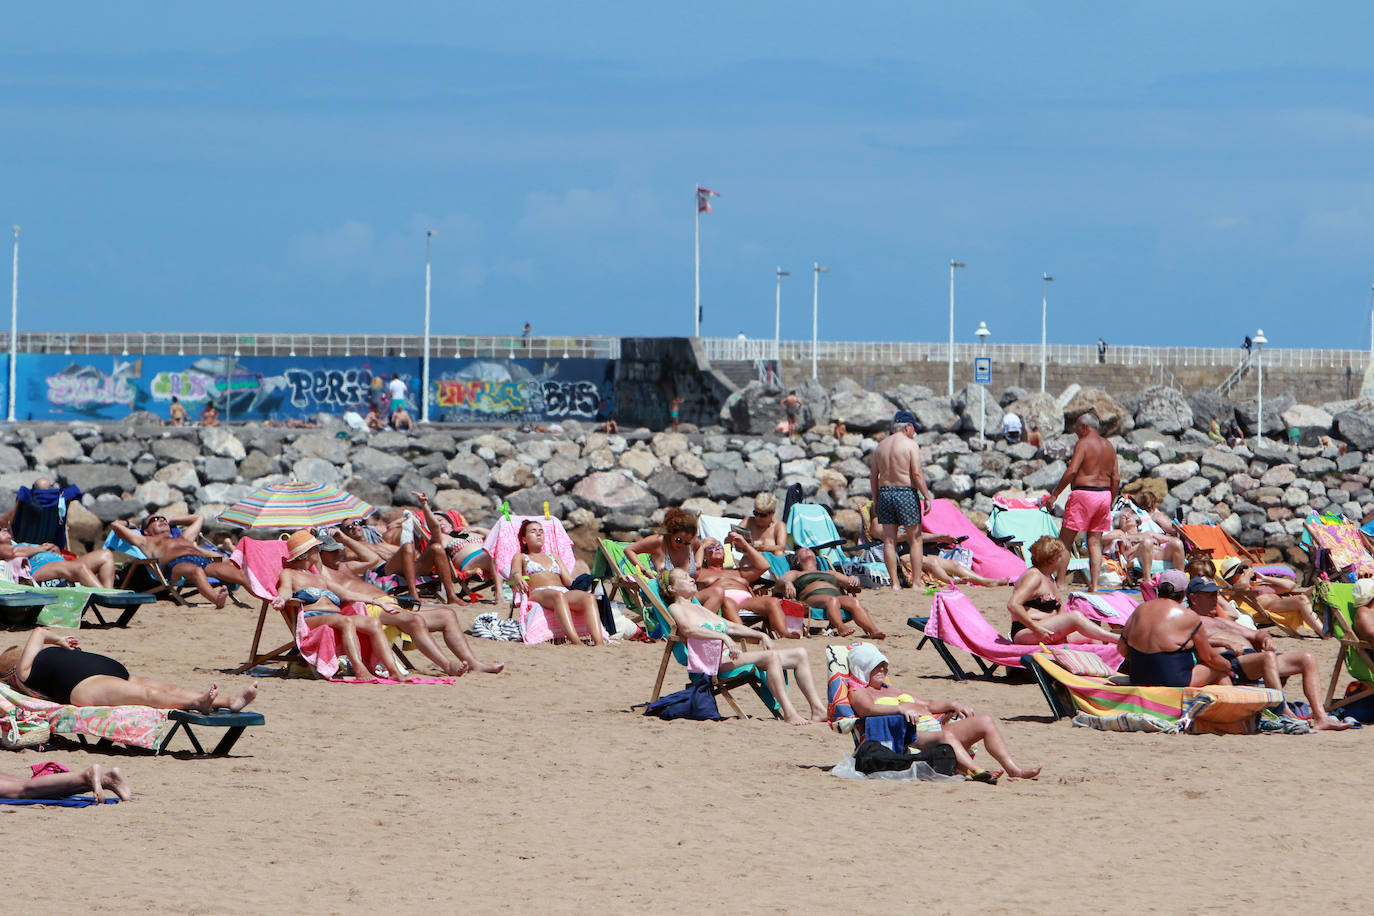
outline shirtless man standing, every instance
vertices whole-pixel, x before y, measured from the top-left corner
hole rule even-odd
[[[147,516],[139,530],[116,520],[111,528],[128,542],[141,548],[148,557],[160,564],[168,581],[172,582],[183,575],[194,584],[200,594],[222,610],[227,602],[228,590],[223,586],[211,588],[208,577],[248,587],[247,577],[240,568],[225,558],[201,549],[195,543],[204,525],[204,517],[199,514],[170,519],[160,513]],[[179,537],[171,534],[172,521],[183,528]]]
[[[872,457],[870,481],[876,521],[880,524],[885,563],[894,591],[901,588],[898,570],[897,537],[899,528],[905,527],[911,557],[922,557],[921,507],[916,490],[929,502],[932,498],[921,467],[919,448],[915,441],[915,417],[911,412],[903,410],[894,415],[891,434],[879,444]]]
[[[1103,534],[1111,529],[1111,509],[1120,485],[1117,456],[1114,448],[1099,432],[1099,421],[1093,413],[1085,413],[1078,418],[1075,427],[1078,440],[1069,464],[1062,478],[1040,502],[1043,507],[1051,506],[1061,491],[1072,484],[1072,491],[1066,503],[1060,538],[1071,551],[1080,531],[1086,533],[1089,558],[1089,591],[1096,593],[1103,555]]]

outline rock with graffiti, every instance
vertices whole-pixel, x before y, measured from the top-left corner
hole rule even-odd
[[[449,364],[463,362],[461,367],[449,369],[432,382],[432,414],[441,421],[502,423],[557,421],[561,419],[593,419],[599,409],[602,389],[610,389],[606,379],[614,373],[611,364],[606,360],[577,359],[541,361],[533,360],[475,360],[445,360]]]

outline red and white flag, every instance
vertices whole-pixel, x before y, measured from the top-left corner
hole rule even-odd
[[[719,193],[697,185],[696,190],[698,212],[712,212],[710,201],[711,196],[720,197]]]

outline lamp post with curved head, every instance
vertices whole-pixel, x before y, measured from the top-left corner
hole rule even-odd
[[[422,369],[422,389],[420,394],[421,408],[421,423],[429,423],[430,352],[431,308],[431,271],[430,248],[432,238],[438,234],[436,230],[426,230],[424,331]]]
[[[775,320],[775,328],[773,358],[778,365],[779,381],[781,376],[780,363],[780,311],[781,279],[790,275],[790,271],[784,271],[779,265],[776,269]]]
[[[985,427],[986,411],[986,384],[980,384],[980,439],[986,447]],[[981,321],[975,333],[979,341],[980,355],[986,356],[986,342],[991,333],[987,327],[985,321]]]
[[[822,266],[817,262],[813,262],[813,326],[811,355],[812,359],[812,379],[816,380],[818,375],[817,364],[818,309],[818,300],[819,278],[820,274],[829,271],[829,267]]]
[[[1043,394],[1046,390],[1046,374],[1047,358],[1046,354],[1047,300],[1047,285],[1056,279],[1046,273],[1042,273],[1042,317],[1040,390]]]
[[[1257,350],[1257,437],[1263,438],[1263,364],[1262,360],[1263,346],[1269,342],[1260,328],[1252,341]]]
[[[9,422],[15,422],[17,342],[17,288],[18,266],[18,239],[21,227],[12,225],[13,239],[12,285],[12,299],[8,387],[8,406],[7,417]]]
[[[950,270],[949,289],[949,327],[948,350],[948,388],[947,395],[952,398],[954,383],[954,273],[956,268],[963,268],[967,266],[965,262],[951,259],[949,263]]]

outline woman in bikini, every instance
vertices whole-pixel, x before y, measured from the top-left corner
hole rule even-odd
[[[130,674],[123,664],[109,657],[81,650],[76,636],[60,636],[40,626],[32,631],[24,647],[12,646],[0,655],[0,678],[22,693],[62,705],[91,706],[139,705],[160,709],[188,710],[207,713],[215,709],[241,710],[255,699],[259,687],[255,679],[240,695],[232,697],[221,696],[217,683],[203,693]]]
[[[850,702],[856,714],[862,717],[902,715],[908,722],[907,745],[921,747],[942,743],[949,745],[954,752],[959,771],[970,780],[995,784],[1003,771],[1011,777],[1030,779],[1040,775],[1041,766],[1021,767],[1015,761],[995,720],[987,714],[975,714],[970,708],[954,701],[926,701],[901,691],[888,682],[889,662],[876,647],[864,644],[854,649],[848,654]],[[989,772],[978,767],[967,749],[981,741],[1003,770]],[[940,719],[952,714],[960,717],[952,721]]]
[[[733,623],[743,623],[738,612],[743,610],[762,615],[766,620],[775,637],[800,638],[801,632],[789,633],[781,598],[765,595],[757,596],[752,593],[752,587],[759,579],[771,574],[771,569],[763,555],[737,532],[732,532],[726,537],[727,542],[743,553],[749,565],[741,565],[734,569],[724,569],[724,546],[718,541],[711,539],[705,542],[703,560],[695,578],[698,589],[719,588],[723,590],[725,600],[722,605],[721,613]]]
[[[674,507],[666,512],[663,522],[663,533],[646,536],[628,547],[625,552],[637,562],[640,554],[649,554],[652,566],[644,571],[652,577],[660,571],[683,567],[694,578],[697,572],[697,564],[694,554],[696,543],[697,520],[694,515],[680,508]]]
[[[575,578],[559,558],[544,553],[544,528],[539,522],[527,519],[520,525],[519,538],[522,552],[513,559],[511,565],[511,587],[515,594],[528,595],[529,599],[554,612],[560,626],[571,642],[585,645],[579,637],[574,621],[574,614],[582,614],[594,646],[609,645],[603,633],[595,597],[586,592],[569,590]]]
[[[720,670],[725,671],[752,663],[767,673],[769,685],[783,712],[784,721],[796,725],[825,721],[827,709],[817,690],[812,676],[810,660],[806,649],[799,646],[785,649],[773,649],[771,639],[765,634],[720,617],[693,601],[697,593],[696,584],[684,569],[680,568],[661,572],[657,579],[660,592],[668,602],[679,635],[685,638],[720,641],[721,647]],[[788,698],[784,671],[791,671],[809,706],[810,718],[802,717]],[[741,647],[740,640],[760,642],[761,649],[751,651]]]
[[[1018,578],[1007,606],[1012,618],[1010,636],[1011,642],[1027,645],[1079,642],[1116,643],[1118,637],[1111,631],[1093,622],[1079,611],[1064,611],[1056,577],[1067,556],[1067,550],[1058,538],[1043,536],[1030,547],[1032,566]]]
[[[745,519],[743,525],[755,547],[761,552],[783,556],[787,545],[787,536],[784,523],[775,518],[777,501],[773,493],[765,492],[757,495],[754,501],[754,508],[751,516]]]
[[[1298,612],[1307,626],[1316,634],[1320,635],[1323,631],[1322,623],[1313,612],[1311,600],[1305,589],[1298,589],[1295,581],[1284,577],[1260,574],[1239,558],[1231,558],[1222,566],[1222,576],[1230,588],[1240,592],[1253,592],[1253,600],[1263,611],[1286,612]]]
[[[885,639],[885,633],[879,629],[855,595],[845,593],[846,590],[856,590],[860,587],[857,578],[832,571],[819,571],[815,553],[809,548],[801,547],[793,555],[794,569],[785,575],[780,584],[785,597],[798,599],[808,606],[821,609],[839,637],[846,637],[855,633],[854,628],[844,623],[843,613],[847,611],[869,638],[877,640]]]
[[[367,593],[350,589],[330,582],[315,570],[323,565],[318,552],[322,542],[308,531],[298,531],[289,537],[287,558],[277,584],[278,594],[270,604],[279,611],[285,608],[287,601],[293,598],[301,603],[301,614],[307,627],[313,630],[325,625],[333,628],[339,637],[356,679],[375,680],[373,672],[363,660],[361,646],[362,640],[368,640],[373,656],[384,664],[391,679],[399,681],[409,680],[393,658],[388,640],[378,620],[366,614],[343,614],[342,604],[352,601],[369,601]],[[294,632],[295,621],[289,621]]]

